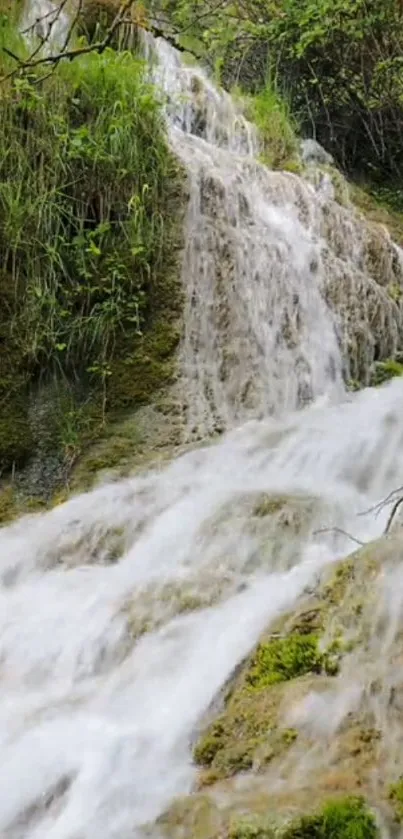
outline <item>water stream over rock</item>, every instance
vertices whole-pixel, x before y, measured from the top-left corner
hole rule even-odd
[[[343,390],[342,375],[367,381],[372,360],[393,355],[403,336],[403,310],[397,295],[391,295],[387,289],[403,287],[403,256],[382,227],[368,225],[351,205],[343,206],[334,200],[334,189],[328,173],[311,182],[288,172],[274,172],[259,163],[259,142],[253,127],[226,93],[217,89],[199,68],[185,66],[171,46],[163,40],[147,40],[149,61],[156,57],[154,78],[166,95],[171,144],[189,173],[190,194],[183,272],[187,303],[182,354],[189,432],[202,435],[247,419],[291,410],[320,397],[339,398]]]
[[[329,199],[327,192],[291,174],[270,172],[257,161],[258,145],[255,134],[227,95],[215,89],[199,70],[185,67],[163,41],[151,48],[158,58],[156,78],[167,93],[171,144],[188,169],[190,194],[183,271],[187,300],[180,364],[189,438],[207,435],[218,428],[228,430],[219,442],[190,452],[162,469],[95,489],[45,514],[25,518],[0,532],[0,747],[0,835],[13,839],[136,839],[176,796],[191,790],[195,775],[190,748],[196,724],[231,673],[270,622],[316,582],[320,569],[350,550],[351,542],[341,534],[317,532],[335,525],[366,541],[382,532],[387,514],[356,516],[403,481],[403,383],[397,380],[382,388],[348,395],[343,387],[343,370],[372,362],[382,343],[396,349],[401,331],[401,311],[384,286],[402,282],[401,254],[383,231],[377,231],[377,261],[371,260],[373,234],[353,210]],[[261,505],[273,502],[273,514],[261,517]],[[279,495],[287,504],[275,505]]]

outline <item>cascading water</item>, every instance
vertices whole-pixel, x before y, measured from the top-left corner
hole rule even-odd
[[[351,548],[344,536],[315,532],[333,524],[367,540],[383,531],[384,516],[355,516],[400,483],[403,470],[403,385],[398,380],[383,388],[347,396],[342,385],[343,353],[359,333],[369,349],[381,340],[370,323],[370,300],[383,307],[382,326],[396,344],[400,324],[398,307],[367,272],[367,235],[358,218],[295,176],[270,172],[255,161],[255,134],[230,101],[197,71],[187,69],[162,41],[157,45],[159,81],[170,95],[167,107],[172,145],[189,170],[190,194],[183,276],[188,298],[181,358],[189,434],[205,434],[219,426],[233,429],[218,443],[188,453],[161,471],[104,486],[44,514],[26,518],[1,531],[0,649],[2,701],[0,707],[0,836],[16,839],[134,839],[178,795],[191,790],[195,773],[189,753],[193,730],[218,691],[270,621],[315,581],[321,568]],[[280,495],[287,498],[287,517],[257,515],[260,504]],[[399,280],[400,254],[385,237],[383,254],[392,275]],[[347,299],[358,330],[345,316]],[[306,399],[317,400],[304,410],[294,411]]]
[[[392,355],[403,333],[402,309],[382,285],[403,286],[403,258],[384,231],[372,231],[351,209],[332,201],[332,182],[324,175],[316,186],[289,173],[271,171],[258,163],[259,145],[256,133],[226,93],[217,90],[201,70],[184,66],[176,52],[164,40],[147,39],[148,60],[156,56],[155,81],[166,92],[171,144],[189,173],[190,191],[183,273],[187,302],[182,358],[189,433],[199,436],[250,418],[294,409],[322,396],[339,398],[342,392],[342,372],[360,378],[376,356]]]

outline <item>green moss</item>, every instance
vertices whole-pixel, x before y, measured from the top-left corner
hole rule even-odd
[[[0,491],[0,525],[7,523],[13,519],[18,513],[18,509],[17,502],[14,491],[12,487],[6,487]]]
[[[28,394],[23,392],[13,394],[2,392],[0,387],[0,473],[9,469],[13,466],[17,467],[26,460],[33,448],[33,438],[30,426],[27,407],[28,403]]]
[[[225,741],[225,734],[226,736],[225,726],[221,720],[218,720],[213,723],[208,732],[195,746],[193,754],[196,763],[202,766],[207,766],[211,765],[218,751],[222,748]]]
[[[264,517],[266,516],[275,514],[279,512],[286,506],[288,499],[285,497],[281,497],[265,496],[257,503],[253,511],[253,515],[260,517]]]
[[[323,592],[326,601],[331,605],[339,605],[343,599],[350,584],[354,580],[355,566],[355,562],[353,558],[341,561],[343,562],[337,565],[330,578],[326,581]]]
[[[357,208],[363,212],[368,220],[386,226],[390,232],[393,240],[403,247],[403,214],[400,210],[384,201],[380,200],[379,195],[374,194],[369,187],[362,186],[355,184],[350,184],[350,195],[351,199]]]
[[[403,288],[399,285],[397,283],[393,283],[388,285],[387,289],[388,293],[392,300],[393,300],[397,303],[399,303],[402,297],[403,293]]]
[[[371,374],[370,385],[377,386],[395,377],[399,377],[403,375],[403,364],[393,359],[387,359],[386,361],[380,362],[375,362]]]
[[[291,158],[291,159],[283,161],[282,166],[282,170],[291,173],[291,174],[302,175],[304,170],[302,164],[299,160],[295,158]]]
[[[397,822],[403,822],[403,778],[400,778],[398,781],[390,785],[388,792],[388,797],[392,804]]]
[[[297,729],[281,727],[279,714],[287,682],[296,683],[303,675],[324,673],[331,676],[337,672],[339,654],[334,648],[321,652],[318,645],[318,636],[310,634],[293,634],[283,638],[277,638],[261,643],[239,677],[237,682],[227,695],[225,710],[208,728],[198,741],[194,750],[194,760],[200,765],[209,769],[201,778],[203,784],[213,783],[220,778],[229,777],[237,773],[264,766],[289,749],[298,737]]]
[[[281,736],[285,744],[288,745],[292,744],[297,738],[298,737],[298,733],[296,729],[291,728],[289,729],[285,729],[285,730],[281,732]]]
[[[272,826],[264,819],[257,817],[246,817],[235,820],[230,826],[229,831],[229,839],[274,839],[275,835],[275,832]]]
[[[185,798],[176,799],[171,805],[168,811],[162,814],[158,819],[156,824],[162,834],[170,839],[200,839],[217,839],[221,834],[222,821],[218,809],[214,803],[208,796],[195,794]],[[151,826],[151,835],[155,835],[155,826]]]
[[[253,769],[257,771],[288,750],[297,739],[298,733],[295,729],[281,727],[281,711],[284,683],[272,685],[268,688],[252,692],[245,684],[245,677],[243,673],[239,682],[227,700],[225,710],[208,728],[198,741],[194,749],[194,761],[205,768],[199,780],[202,786],[209,785],[222,778],[226,778]]]
[[[362,389],[363,385],[357,380],[355,379],[349,379],[346,383],[347,390],[351,392],[356,392]]]
[[[0,489],[0,526],[8,524],[23,514],[28,513],[33,513],[42,511],[46,508],[46,504],[39,499],[33,498],[25,498],[17,493],[14,487],[9,485]]]
[[[324,164],[316,164],[313,167],[309,165],[305,167],[304,174],[306,179],[316,187],[318,187],[322,184],[324,177],[331,182],[333,189],[333,196],[335,201],[342,206],[349,207],[351,204],[349,183],[339,170],[334,165]]]
[[[377,839],[380,835],[375,819],[362,797],[348,797],[342,799],[331,801],[324,805],[320,811],[311,815],[303,816],[291,824],[282,835],[282,839]]]
[[[318,637],[314,635],[302,635],[294,634],[288,637],[275,639],[259,645],[246,676],[246,684],[255,689],[260,690],[274,684],[296,678],[307,673],[320,673],[324,667],[324,656],[318,648]]]

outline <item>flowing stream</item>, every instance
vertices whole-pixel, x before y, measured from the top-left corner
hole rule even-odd
[[[345,536],[317,531],[335,525],[366,541],[381,533],[387,516],[356,516],[403,481],[403,383],[397,380],[382,388],[345,393],[342,374],[351,363],[347,351],[359,331],[368,360],[381,339],[397,343],[401,317],[366,268],[366,232],[354,213],[329,199],[328,184],[315,187],[293,175],[271,172],[257,162],[258,144],[255,133],[228,96],[217,90],[197,68],[187,68],[162,40],[148,49],[157,59],[154,77],[166,94],[171,144],[188,169],[190,193],[183,270],[187,299],[180,363],[188,439],[206,437],[216,429],[226,430],[220,441],[188,452],[162,469],[101,487],[44,514],[28,517],[0,531],[0,604],[0,836],[11,839],[133,839],[168,806],[173,797],[191,790],[195,775],[190,753],[195,727],[222,686],[271,620],[314,584],[322,567],[354,547]],[[258,516],[259,504],[276,496],[288,497],[286,516]],[[385,269],[399,278],[400,254],[385,236]],[[371,299],[384,306],[379,338],[368,308]],[[342,287],[339,297],[328,292]]]

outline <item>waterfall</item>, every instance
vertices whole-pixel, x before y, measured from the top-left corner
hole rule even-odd
[[[189,194],[183,274],[186,293],[185,330],[179,358],[189,437],[228,428],[218,443],[190,451],[164,468],[97,488],[44,514],[26,517],[0,531],[0,703],[0,836],[11,839],[139,839],[175,796],[191,791],[195,778],[190,749],[195,726],[231,673],[275,616],[294,604],[306,587],[314,584],[321,569],[352,548],[347,537],[317,531],[337,525],[365,541],[382,533],[386,515],[356,516],[403,481],[403,382],[396,380],[384,387],[346,395],[342,372],[358,358],[370,359],[380,341],[398,344],[401,312],[370,268],[371,236],[357,214],[329,199],[327,188],[314,186],[291,174],[270,172],[258,162],[258,138],[230,98],[216,88],[200,70],[186,67],[162,40],[151,48],[158,58],[154,76],[165,92],[171,144],[189,172]],[[282,495],[290,515],[298,515],[299,527],[285,527],[281,515],[258,517],[261,500]],[[401,280],[401,256],[386,234],[379,234],[385,275]]]
[[[392,355],[403,334],[402,307],[388,294],[387,285],[403,287],[403,256],[385,231],[370,229],[352,208],[335,202],[329,176],[323,176],[316,185],[293,174],[271,171],[259,163],[259,143],[256,133],[226,92],[218,90],[200,69],[184,65],[178,54],[166,41],[145,36],[148,61],[156,60],[152,77],[165,94],[171,145],[188,172],[190,195],[182,276],[187,300],[181,362],[187,406],[188,433],[201,436],[251,418],[283,413],[320,398],[341,398],[344,377],[358,378],[368,371],[376,353]]]
[[[30,0],[25,5],[21,23],[21,30],[26,35],[27,41],[37,45],[38,39],[44,42],[43,49],[48,50],[54,46],[63,45],[69,31],[70,19],[66,9],[66,4],[57,5],[50,0]]]

